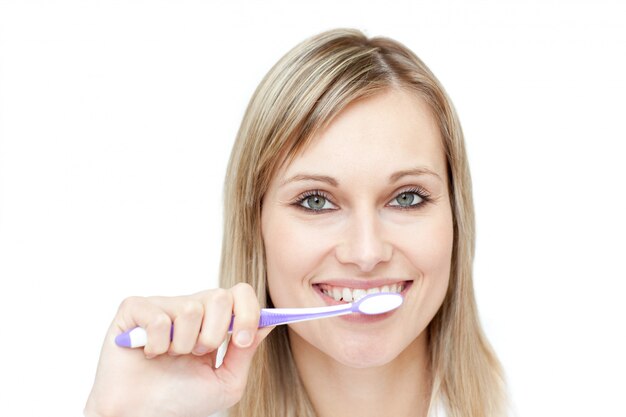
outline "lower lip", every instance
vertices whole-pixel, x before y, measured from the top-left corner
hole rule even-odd
[[[370,315],[359,313],[355,313],[339,316],[336,318],[352,323],[372,323],[382,321],[393,315],[398,309],[380,314]],[[336,305],[347,304],[347,303],[338,301],[322,292],[322,291],[318,285],[314,285],[315,290],[326,305]],[[412,281],[406,281],[404,284],[404,290],[400,293],[404,298],[412,284]]]

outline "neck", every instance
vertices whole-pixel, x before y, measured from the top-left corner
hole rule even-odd
[[[428,332],[424,332],[397,357],[385,365],[369,368],[352,368],[339,363],[298,336],[295,332],[289,331],[291,348],[298,372],[318,417],[330,417],[342,415],[357,415],[364,417],[387,415],[399,416],[427,417],[432,384],[429,368],[429,359],[427,342]]]

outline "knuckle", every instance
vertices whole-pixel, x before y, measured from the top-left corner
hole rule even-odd
[[[215,304],[220,307],[226,307],[232,304],[232,297],[231,293],[227,290],[220,288],[215,290],[212,294],[211,303]]]
[[[255,294],[254,288],[249,284],[244,282],[241,282],[236,284],[231,288],[236,291],[238,292]]]
[[[128,310],[135,306],[136,306],[145,301],[146,300],[142,297],[136,296],[129,296],[122,300],[122,302],[121,302],[118,310],[121,311]]]
[[[204,312],[204,309],[201,303],[195,300],[187,300],[182,303],[181,308],[181,315],[185,317],[192,318],[198,318],[202,316]]]
[[[171,326],[171,320],[169,316],[165,313],[163,312],[155,315],[152,319],[148,327],[159,330],[163,329],[168,328]]]
[[[258,307],[259,305],[258,299],[255,291],[252,286],[246,283],[240,283],[233,287],[233,292],[239,301],[245,302],[245,304],[251,307]]]

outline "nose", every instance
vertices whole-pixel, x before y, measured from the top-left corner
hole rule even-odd
[[[384,238],[384,226],[375,210],[370,211],[361,211],[360,214],[352,216],[348,221],[343,238],[337,246],[335,251],[337,260],[344,264],[351,264],[355,265],[363,272],[371,272],[379,263],[388,262],[391,258],[393,250],[392,244]]]

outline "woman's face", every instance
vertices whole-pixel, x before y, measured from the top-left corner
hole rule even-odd
[[[379,316],[350,315],[290,325],[290,338],[345,365],[360,368],[385,364],[397,357],[422,333],[441,305],[448,285],[453,241],[453,222],[447,186],[446,162],[437,125],[426,103],[416,95],[405,91],[392,90],[352,103],[333,120],[329,127],[314,138],[309,146],[287,166],[282,167],[273,179],[263,200],[262,233],[266,251],[267,273],[270,296],[275,307],[313,307],[349,302],[369,292],[383,291],[402,292],[404,304],[395,311]]]

